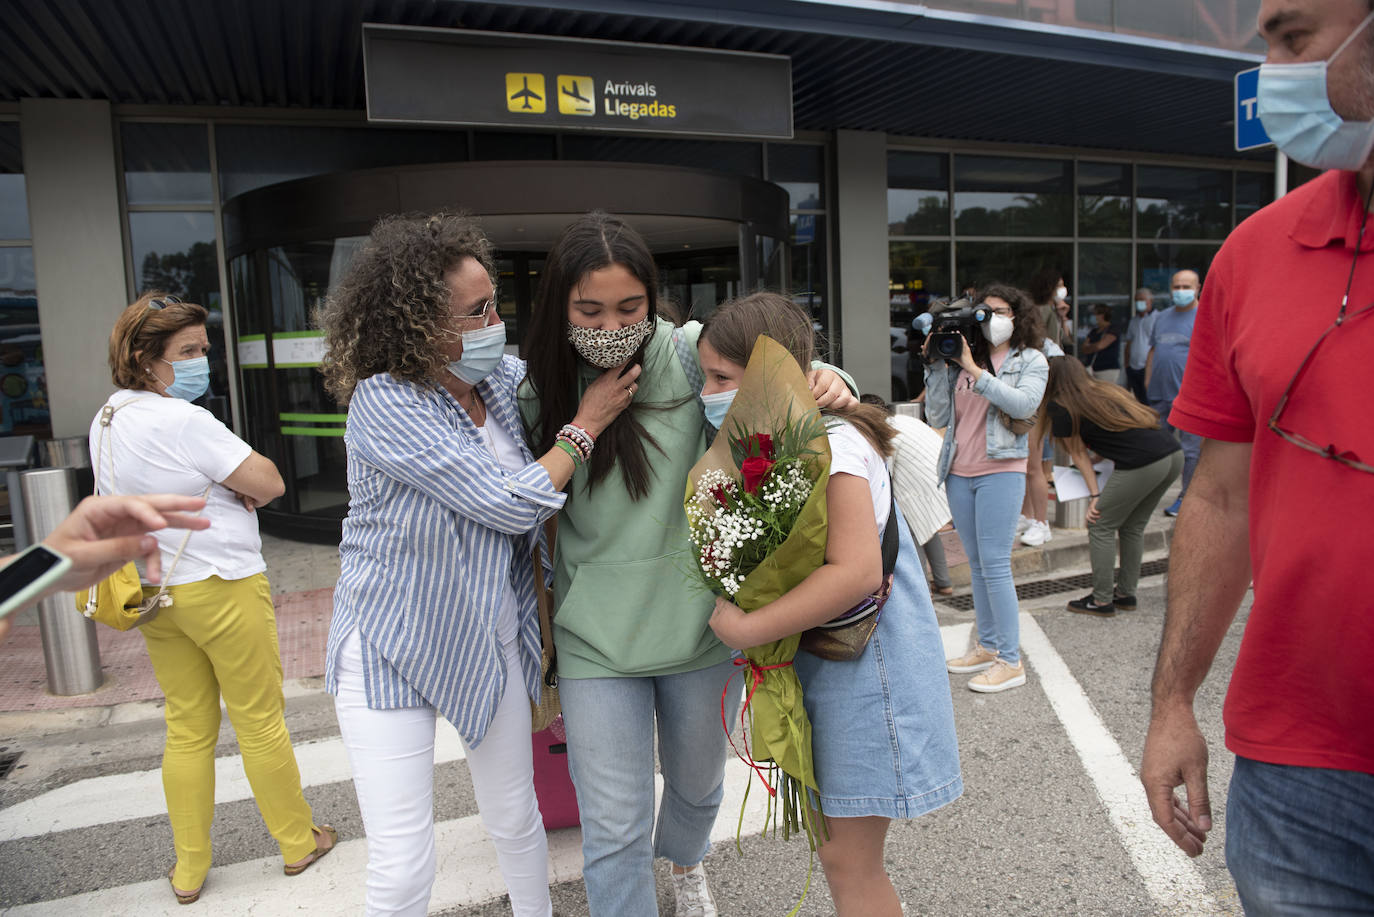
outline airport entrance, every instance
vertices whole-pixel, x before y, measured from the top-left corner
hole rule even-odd
[[[475,215],[496,247],[498,306],[507,328],[507,352],[517,353],[524,336],[546,254],[563,226],[579,214],[597,208],[621,215],[646,238],[658,263],[664,313],[680,319],[703,318],[722,300],[756,288],[784,289],[787,276],[788,197],[780,187],[756,179],[679,167],[615,163],[501,161],[401,167],[334,174],[268,186],[226,201],[224,213],[244,435],[252,447],[276,462],[286,482],[286,495],[259,512],[264,530],[279,535],[323,541],[337,540],[348,499],[343,438],[346,415],[324,390],[317,368],[323,353],[323,339],[310,317],[342,275],[378,217],[394,213],[463,210]]]

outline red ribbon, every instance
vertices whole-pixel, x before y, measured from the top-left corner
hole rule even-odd
[[[738,657],[733,660],[734,667],[748,667],[753,680],[740,710],[740,721],[743,730],[745,718],[757,688],[763,683],[766,671],[785,668],[793,665],[791,660],[776,664],[764,666],[759,665],[747,657]],[[722,691],[721,702],[721,721],[729,742],[738,757],[758,775],[770,796],[776,796],[776,789],[770,784],[763,771],[754,761],[748,747],[747,734],[743,740],[745,753],[741,753],[733,741],[725,712],[726,701],[730,682],[733,678],[734,672],[728,678]]]

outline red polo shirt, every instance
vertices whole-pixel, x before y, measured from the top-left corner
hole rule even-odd
[[[1249,544],[1254,574],[1254,601],[1224,707],[1227,745],[1235,754],[1267,762],[1374,772],[1374,476],[1298,448],[1266,426],[1282,393],[1314,342],[1336,317],[1355,255],[1361,206],[1352,172],[1327,172],[1252,216],[1235,229],[1215,259],[1203,290],[1182,388],[1169,419],[1176,426],[1212,439],[1252,443],[1249,495]],[[1374,309],[1359,312],[1374,303],[1374,218],[1372,214],[1354,275],[1345,323],[1324,340],[1291,396],[1280,425],[1316,443],[1356,453],[1366,465],[1374,462]]]

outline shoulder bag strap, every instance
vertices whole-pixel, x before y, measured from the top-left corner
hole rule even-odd
[[[680,328],[674,328],[671,335],[672,342],[685,375],[696,399],[704,414],[704,406],[701,401],[701,393],[704,383],[704,376],[695,355],[691,353],[691,348]]]

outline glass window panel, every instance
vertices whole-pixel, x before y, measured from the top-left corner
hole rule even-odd
[[[564,136],[562,144],[562,158],[566,160],[636,162],[705,168],[758,178],[762,177],[762,146],[758,143],[706,140],[611,137],[588,134],[569,134]]]
[[[346,470],[347,460],[343,436],[346,415],[324,388],[322,375],[314,368],[295,367],[276,370],[276,385],[278,400],[275,416],[286,461],[281,470],[288,483],[288,494],[298,513],[325,518],[341,518],[346,514],[348,499]]]
[[[663,297],[660,308],[666,308],[667,316],[682,319],[706,320],[718,304],[741,293],[739,249],[694,250],[690,254],[674,255],[658,254],[656,258]]]
[[[0,435],[30,434],[43,438],[50,437],[49,407],[42,353],[32,249],[26,246],[0,247]]]
[[[1035,275],[1044,268],[1061,269],[1066,280],[1071,278],[1072,243],[1044,242],[972,242],[960,241],[956,248],[956,279],[959,291],[972,287],[979,290],[992,283],[1008,283],[1024,290]]]
[[[1140,277],[1139,286],[1147,287],[1158,294],[1167,295],[1172,276],[1177,271],[1185,269],[1196,271],[1205,284],[1207,271],[1221,244],[1184,244],[1160,242],[1139,244],[1137,251],[1137,267]]]
[[[1137,166],[1137,236],[1141,238],[1224,238],[1231,230],[1231,191],[1232,171],[1226,170],[1149,166]]]
[[[209,203],[214,199],[210,173],[207,126],[202,124],[162,124],[125,122],[120,127],[126,194],[128,204]]]
[[[1154,36],[1181,39],[1193,39],[1195,32],[1195,0],[1152,0],[1148,3],[1134,2],[1116,2],[1116,26],[1119,31],[1143,33]]]
[[[210,312],[206,328],[211,347],[210,360],[211,380],[209,393],[199,403],[211,410],[222,421],[228,422],[228,369],[213,212],[131,212],[129,219],[136,292],[161,291],[204,306]]]
[[[1077,306],[1080,341],[1094,323],[1092,306],[1100,303],[1108,305],[1112,311],[1112,321],[1124,328],[1131,316],[1135,285],[1131,276],[1131,249],[1129,243],[1115,244],[1079,243],[1078,294],[1074,301]]]
[[[950,245],[945,242],[909,242],[889,241],[889,325],[891,352],[892,400],[904,400],[918,394],[923,387],[922,370],[918,349],[920,339],[911,329],[911,321],[915,316],[928,310],[932,300],[950,298],[949,267]]]
[[[312,127],[275,125],[216,125],[216,142],[222,194],[226,200],[239,194],[274,183],[325,173],[398,165],[467,160],[467,132],[379,128]]]
[[[889,234],[894,235],[949,235],[949,157],[944,154],[889,151],[887,159],[888,171],[888,186],[887,199]]]
[[[1072,164],[1068,161],[960,155],[955,157],[955,229],[959,235],[1019,236],[1024,235],[1065,236],[1072,234]]]
[[[1274,177],[1269,173],[1238,171],[1236,175],[1236,219],[1238,223],[1273,201]]]
[[[768,145],[768,179],[788,191],[791,209],[818,209],[823,206],[824,148],[816,145],[783,144],[773,143]]]
[[[1079,162],[1078,167],[1078,236],[1083,237],[1129,237],[1131,233],[1131,165],[1122,163]]]
[[[19,125],[15,123],[0,123],[0,240],[26,240],[30,236],[25,181],[22,165]]]
[[[790,294],[795,302],[809,310],[814,326],[823,336],[828,334],[831,327],[827,289],[827,224],[825,215],[808,215],[792,216],[792,247],[790,253]]]

